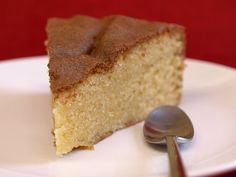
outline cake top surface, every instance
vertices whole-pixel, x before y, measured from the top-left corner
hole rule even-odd
[[[105,72],[112,68],[117,59],[116,57],[139,43],[144,42],[156,36],[168,32],[166,33],[177,30],[183,30],[183,27],[178,25],[156,22],[151,22],[144,20],[136,19],[129,17],[117,15],[118,16],[108,16],[101,19],[98,19],[86,16],[76,16],[69,19],[53,18],[49,19],[46,29],[48,35],[47,46],[49,57],[49,71],[51,90],[55,92],[70,88],[74,85],[83,81],[91,74],[96,73]]]

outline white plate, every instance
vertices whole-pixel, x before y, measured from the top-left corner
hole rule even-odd
[[[33,57],[4,62],[0,62],[0,176],[9,177],[15,176],[18,177],[76,177],[80,176],[84,177],[91,176],[102,177],[106,176],[113,177],[167,176],[168,172],[168,163],[167,154],[152,147],[146,144],[142,135],[142,123],[123,130],[121,130],[97,144],[94,151],[75,151],[61,158],[56,157],[50,132],[52,126],[50,104],[50,96],[47,72],[47,57]],[[191,118],[195,128],[195,136],[192,142],[182,149],[182,155],[187,171],[190,176],[196,176],[207,175],[228,170],[236,167],[236,72],[234,69],[211,63],[194,60],[186,60],[188,66],[185,73],[183,97],[181,106]]]

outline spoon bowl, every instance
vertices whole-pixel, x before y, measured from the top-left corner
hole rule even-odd
[[[155,109],[147,116],[149,117],[145,120],[144,129],[143,127],[144,135],[145,137],[148,142],[156,144],[165,144],[165,137],[168,136],[176,136],[176,141],[181,144],[181,143],[185,143],[192,139],[194,135],[194,131],[193,126],[190,119],[186,113],[182,110],[176,106],[171,106],[167,105],[169,106],[162,106]]]

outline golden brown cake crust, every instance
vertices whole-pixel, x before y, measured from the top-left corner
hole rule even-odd
[[[49,19],[48,24],[46,28],[48,35],[47,47],[50,59],[48,64],[50,77],[51,91],[56,92],[70,88],[74,85],[83,81],[91,74],[96,73],[105,72],[111,69],[116,61],[118,55],[139,43],[143,42],[163,33],[169,33],[179,31],[183,34],[183,41],[184,39],[184,28],[178,25],[140,20],[124,16],[109,16],[99,20],[88,16],[77,16],[70,19],[65,19],[55,18]]]

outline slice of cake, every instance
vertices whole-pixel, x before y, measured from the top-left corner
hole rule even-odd
[[[47,48],[49,56],[49,68],[50,84],[52,95],[52,104],[54,124],[54,128],[53,132],[55,137],[56,153],[58,155],[66,154],[75,148],[82,147],[91,148],[95,144],[115,131],[122,128],[127,127],[143,120],[152,109],[160,105],[168,104],[171,105],[176,105],[180,102],[182,82],[182,75],[184,66],[185,38],[184,28],[179,25],[145,21],[123,16],[109,16],[102,19],[97,19],[85,16],[77,16],[70,19],[53,18],[48,20],[47,31],[48,35]]]

